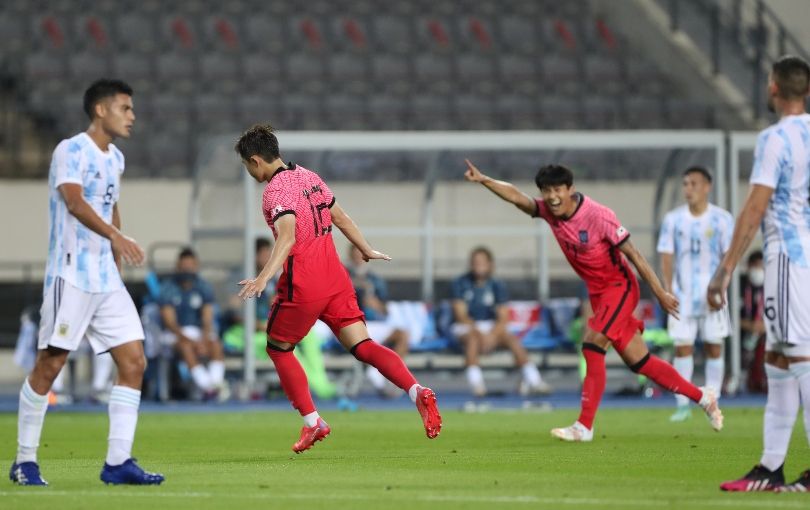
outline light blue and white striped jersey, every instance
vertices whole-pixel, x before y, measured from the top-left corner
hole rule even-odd
[[[763,236],[765,243],[764,252],[766,257],[785,253],[792,263],[804,268],[810,267],[810,114],[785,116],[777,123],[762,131],[757,140],[754,163],[750,183],[766,186],[775,189],[762,223]]]
[[[44,287],[45,294],[58,276],[78,288],[91,293],[111,292],[124,287],[113,257],[110,241],[87,228],[69,212],[58,188],[64,183],[74,183],[82,186],[84,199],[104,221],[111,223],[114,204],[118,201],[120,188],[120,177],[124,170],[124,155],[111,143],[107,152],[102,151],[90,137],[84,132],[59,143],[54,151],[49,172],[49,250]]]
[[[657,249],[658,253],[673,254],[673,292],[680,301],[680,317],[697,317],[706,315],[708,311],[706,297],[707,288],[713,274],[730,245],[734,227],[734,218],[730,213],[710,203],[707,210],[698,217],[693,216],[686,204],[667,213],[662,224]]]

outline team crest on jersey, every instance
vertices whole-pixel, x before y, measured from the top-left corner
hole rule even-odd
[[[69,325],[65,323],[60,323],[57,329],[58,333],[58,335],[63,337],[67,336],[69,329]]]
[[[705,235],[707,239],[711,239],[714,235],[714,230],[710,227],[705,231]]]
[[[579,233],[579,237],[580,243],[585,244],[588,242],[588,232],[585,230],[580,230]]]

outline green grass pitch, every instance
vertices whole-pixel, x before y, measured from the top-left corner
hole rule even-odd
[[[19,487],[0,481],[0,509],[19,509],[214,509],[245,510],[254,508],[355,509],[472,509],[529,508],[574,509],[673,508],[810,509],[809,494],[724,494],[717,489],[720,481],[741,475],[759,459],[762,409],[727,409],[725,431],[715,434],[698,412],[686,424],[669,424],[670,409],[601,410],[595,440],[589,444],[567,444],[551,439],[548,429],[574,421],[576,411],[463,413],[446,410],[444,428],[438,440],[426,440],[416,411],[325,413],[333,434],[309,451],[297,456],[289,451],[301,424],[294,412],[263,412],[188,414],[149,413],[141,415],[134,453],[145,468],[165,473],[167,480],[161,487],[106,487],[97,479],[106,449],[107,414],[52,413],[47,416],[39,458],[49,488]],[[789,480],[810,466],[810,452],[800,420],[796,427],[786,471]],[[0,418],[3,470],[9,467],[16,443],[16,415],[3,413]]]

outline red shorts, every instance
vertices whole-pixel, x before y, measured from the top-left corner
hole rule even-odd
[[[350,287],[341,293],[319,300],[308,302],[287,301],[277,295],[271,308],[268,319],[267,332],[272,339],[289,343],[296,344],[307,335],[317,320],[323,321],[337,337],[341,329],[357,322],[366,320],[363,313],[359,308],[356,295],[353,289]]]
[[[618,352],[622,352],[635,335],[644,331],[644,323],[635,317],[634,313],[639,302],[640,294],[638,283],[633,279],[628,279],[626,283],[619,283],[609,287],[599,294],[591,295],[590,299],[594,315],[588,320],[588,326],[594,331],[605,335],[611,342]]]

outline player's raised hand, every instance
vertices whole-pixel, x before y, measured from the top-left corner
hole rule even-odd
[[[383,260],[388,261],[392,260],[390,256],[376,250],[372,250],[366,253],[363,253],[363,259],[367,262],[371,260]]]
[[[715,272],[707,288],[707,301],[711,310],[716,311],[722,309],[726,303],[726,293],[730,283],[731,275],[721,264]]]
[[[484,174],[468,159],[465,159],[465,163],[467,164],[467,169],[464,175],[466,179],[471,182],[482,182],[485,178]]]
[[[245,300],[256,297],[260,297],[267,284],[267,281],[258,277],[254,279],[246,279],[239,282],[242,287],[238,295],[241,299]]]
[[[658,295],[658,300],[662,308],[670,315],[674,317],[679,320],[679,302],[676,296],[668,292],[663,292],[659,297]]]
[[[119,232],[113,235],[110,239],[113,252],[115,259],[119,257],[127,264],[135,266],[141,266],[145,258],[145,253],[135,240]]]

